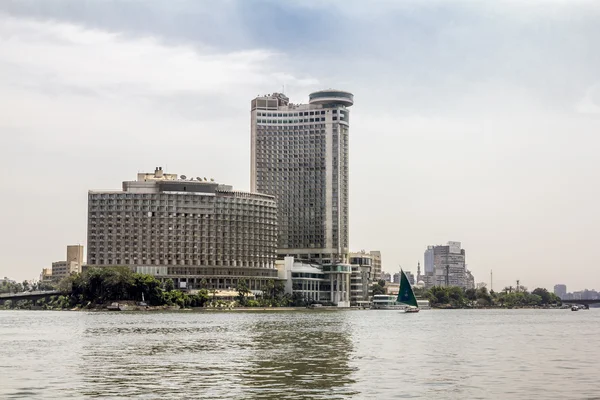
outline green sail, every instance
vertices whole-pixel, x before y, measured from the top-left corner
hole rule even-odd
[[[418,307],[417,301],[411,286],[404,272],[401,269],[401,278],[397,300],[396,301],[400,303],[415,307]]]

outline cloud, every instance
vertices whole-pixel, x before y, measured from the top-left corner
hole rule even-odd
[[[7,265],[0,274],[29,279],[51,261],[63,258],[65,244],[85,241],[85,194],[88,189],[117,189],[122,181],[159,164],[178,174],[211,176],[244,190],[249,187],[249,102],[255,95],[285,89],[293,102],[304,102],[311,90],[334,87],[355,93],[350,144],[351,246],[383,250],[385,268],[416,263],[425,245],[460,239],[467,249],[470,265],[480,281],[493,267],[495,276],[510,282],[518,275],[522,280],[550,286],[564,278],[563,264],[594,265],[588,249],[596,245],[588,227],[600,223],[594,199],[598,197],[598,158],[597,119],[598,103],[598,75],[600,56],[597,48],[599,2],[586,1],[473,2],[467,1],[275,1],[157,1],[4,0],[0,6],[0,80],[0,153],[7,178],[0,189],[8,204],[0,210],[0,221],[14,228],[0,236]],[[585,278],[568,278],[580,285],[599,275],[589,269]],[[40,246],[35,255],[28,251],[31,242]],[[569,247],[569,252],[546,251]]]
[[[583,98],[576,104],[575,109],[578,112],[584,114],[600,114],[600,83],[596,83],[588,88]]]

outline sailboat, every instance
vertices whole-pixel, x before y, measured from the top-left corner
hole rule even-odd
[[[414,313],[419,312],[418,304],[412,288],[410,283],[405,273],[401,270],[401,278],[400,283],[399,290],[396,302],[407,306],[404,311],[407,313]]]

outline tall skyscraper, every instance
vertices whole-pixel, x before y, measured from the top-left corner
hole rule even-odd
[[[349,107],[353,105],[353,96],[349,91],[325,90],[309,94],[309,104],[292,104],[285,95],[278,93],[258,97],[251,101],[251,191],[276,196],[278,211],[278,257],[293,256],[298,259],[324,264],[348,263],[348,163]]]

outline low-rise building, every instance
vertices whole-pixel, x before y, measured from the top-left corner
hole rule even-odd
[[[275,263],[278,273],[278,278],[285,281],[285,292],[292,295],[297,294],[301,295],[307,302],[316,302],[324,304],[331,304],[340,307],[350,307],[350,277],[352,273],[352,267],[348,264],[335,264],[323,265],[308,263],[301,261],[296,261],[294,257],[289,256],[281,260],[277,260]]]
[[[52,268],[43,268],[41,273],[40,276],[40,281],[45,282],[51,281],[52,279]]]
[[[73,273],[81,273],[84,265],[83,246],[81,245],[69,245],[67,248],[67,259],[64,261],[57,261],[52,263],[52,267],[49,273],[46,273],[46,277],[51,277],[52,280],[57,281]]]

